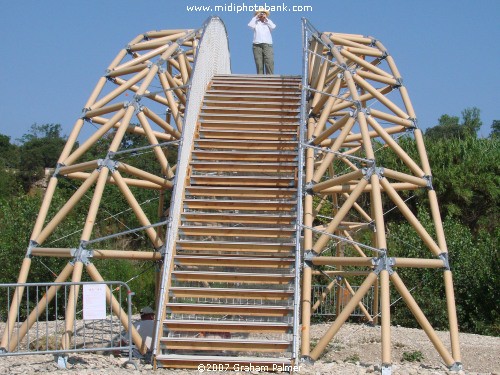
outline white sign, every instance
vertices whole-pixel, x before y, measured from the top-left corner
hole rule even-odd
[[[91,320],[106,319],[106,284],[83,284],[83,320]]]

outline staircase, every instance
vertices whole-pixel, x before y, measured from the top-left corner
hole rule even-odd
[[[223,364],[225,370],[237,369],[247,365],[272,367],[292,365],[292,356],[295,285],[295,227],[297,196],[298,137],[300,102],[300,77],[241,75],[215,76],[205,95],[196,133],[183,201],[183,206],[173,260],[174,264],[168,283],[166,303],[162,312],[164,328],[155,362],[157,367],[182,368],[195,368],[201,364]]]

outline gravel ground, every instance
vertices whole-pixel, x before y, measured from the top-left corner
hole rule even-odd
[[[500,375],[500,338],[467,334],[460,334],[461,353],[464,370],[459,372],[449,372],[423,331],[415,329],[392,327],[392,355],[393,361],[392,374],[428,375],[435,374],[493,374]],[[301,364],[299,374],[323,375],[330,374],[380,374],[380,328],[346,323],[341,329],[322,357],[313,365]],[[55,373],[59,375],[91,374],[95,375],[148,374],[152,372],[152,366],[144,362],[138,362],[138,369],[124,365],[128,358],[115,357],[109,354],[104,355],[85,353],[78,353],[69,355],[68,369],[62,370],[57,367],[52,355],[15,356],[0,357],[0,374],[12,374]],[[200,373],[196,370],[181,370],[159,369],[156,374],[195,375]],[[314,325],[311,334],[313,340],[318,340],[329,325]],[[403,354],[417,352],[413,357],[421,356],[422,360],[411,362],[402,360]],[[449,335],[445,332],[436,332],[445,345],[449,348]],[[229,375],[243,373],[231,372],[224,372]],[[258,374],[258,372],[247,372],[247,374]]]

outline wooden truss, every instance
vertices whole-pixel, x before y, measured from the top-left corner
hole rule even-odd
[[[138,36],[119,52],[97,84],[83,108],[82,115],[76,122],[59,159],[55,172],[51,178],[31,236],[30,244],[21,268],[18,283],[25,283],[29,273],[32,256],[68,257],[72,259],[59,274],[55,281],[81,281],[84,266],[93,281],[103,281],[101,275],[91,259],[121,259],[159,261],[164,243],[166,223],[165,217],[168,207],[168,191],[172,188],[175,169],[168,157],[168,147],[177,147],[181,136],[189,82],[201,34],[200,30],[172,30],[152,31]],[[116,187],[128,204],[139,226],[113,235],[140,233],[149,238],[150,248],[139,251],[111,249],[96,249],[96,244],[109,237],[94,233],[98,212],[102,211],[110,186]],[[24,288],[19,286],[15,291],[10,308],[8,323],[0,347],[12,351],[54,296],[58,287],[51,287],[21,328],[21,335],[12,335],[17,313]],[[87,205],[86,214],[79,240],[74,249],[51,247],[44,247],[59,226],[77,205]],[[53,199],[61,179],[71,179],[76,190],[61,208],[53,208]],[[75,313],[74,309],[67,308],[65,319],[65,332],[60,346],[64,349],[69,348]],[[158,206],[156,210],[145,210],[136,195],[139,190],[149,190]],[[128,319],[108,287],[107,299],[115,314],[121,318],[124,327],[128,327]],[[154,154],[155,166],[146,170],[143,165],[133,165],[140,158],[126,157],[147,152]],[[128,134],[142,140],[140,148],[131,149],[123,139]],[[132,325],[132,338],[137,347],[145,353],[141,337]],[[75,306],[79,288],[75,286],[70,291],[67,306]],[[86,140],[79,142],[79,135],[87,130],[85,126],[94,131]],[[55,214],[49,216],[49,212],[56,210]]]
[[[421,131],[417,126],[417,119],[406,88],[394,60],[379,40],[361,35],[317,32],[305,20],[305,69],[307,97],[307,123],[305,147],[305,171],[306,194],[304,200],[304,263],[302,285],[302,329],[301,351],[303,358],[317,359],[356,307],[360,306],[367,320],[373,324],[381,316],[382,365],[389,368],[391,361],[390,302],[389,288],[392,283],[449,367],[460,367],[460,355],[452,275],[448,262],[448,253],[435,190],[432,186],[432,176]],[[450,328],[451,354],[445,347],[396,271],[397,267],[428,268],[442,268],[443,272]],[[323,275],[336,277],[327,288],[338,282],[352,295],[344,310],[338,309],[336,319],[315,347],[311,349],[309,328],[312,314],[322,300],[311,306],[311,283],[316,269],[321,266],[328,266],[328,271],[320,271]],[[386,221],[382,204],[384,195],[412,226],[430,252],[426,259],[392,257],[387,244]],[[404,201],[400,192],[426,188],[437,238],[430,235]],[[377,151],[380,147],[391,150],[403,163],[401,170],[392,170],[377,163]],[[413,134],[420,160],[413,160],[394,138],[409,132]],[[361,303],[362,299],[374,285],[374,312],[372,317]],[[325,224],[319,223],[319,212],[327,202],[333,208]],[[364,281],[355,293],[350,285],[349,278],[363,275]],[[359,235],[361,229],[372,229],[368,240]]]
[[[382,365],[391,368],[390,287],[395,287],[449,368],[460,368],[460,355],[453,285],[444,233],[430,167],[421,131],[418,127],[415,113],[395,62],[381,43],[373,38],[354,34],[318,33],[304,20],[305,50],[302,109],[305,134],[299,147],[304,153],[305,191],[303,201],[297,198],[303,237],[301,356],[315,361],[358,305],[370,323],[381,321]],[[50,256],[72,259],[54,280],[80,282],[84,269],[94,281],[104,280],[91,259],[130,259],[156,261],[163,258],[168,200],[176,168],[167,157],[166,146],[177,146],[182,134],[189,85],[201,30],[162,30],[139,35],[114,59],[85,104],[82,115],[76,122],[49,183],[17,282],[26,283],[33,257]],[[449,318],[451,353],[442,343],[396,270],[401,267],[442,269]],[[129,205],[139,226],[120,233],[141,232],[149,239],[150,248],[139,251],[94,248],[100,240],[108,238],[95,233],[96,222],[109,188],[117,189]],[[352,295],[344,309],[338,308],[336,319],[315,347],[311,349],[310,330],[311,316],[322,300],[312,305],[311,287],[313,276],[318,274],[337,277],[327,288],[338,282]],[[392,249],[388,245],[383,205],[384,199],[400,211],[429,250],[429,258],[411,258],[391,257]],[[21,327],[20,335],[12,336],[23,288],[17,286],[0,346],[10,352],[36,320],[37,316],[55,295],[57,287],[51,287]],[[59,226],[77,205],[87,207],[78,244],[72,249],[47,246]],[[400,192],[426,188],[436,235],[431,236],[404,201]],[[54,208],[53,199],[62,178],[74,181],[77,189],[62,207]],[[401,170],[392,170],[377,163],[377,147],[389,148],[402,162]],[[136,154],[146,150],[154,154],[156,163],[151,170],[122,159],[123,155]],[[412,132],[420,159],[413,160],[394,137]],[[155,215],[144,209],[135,191],[151,191],[159,198]],[[74,309],[67,309],[61,347],[69,349],[75,314]],[[121,318],[124,326],[128,327],[128,319],[108,288],[106,297],[115,314]],[[360,301],[374,285],[374,314],[370,314]],[[143,139],[146,146],[130,149],[124,140],[127,133]],[[85,125],[96,127],[93,134],[81,143],[78,139]],[[143,353],[146,349],[138,332],[133,327],[132,340]],[[75,306],[79,289],[75,286],[70,290],[67,306]],[[328,220],[319,221],[319,211],[328,204],[331,208]],[[365,278],[355,293],[350,281],[353,276]],[[371,236],[359,236],[360,229],[372,228]],[[95,147],[102,151],[96,158]],[[245,151],[255,146],[244,145]],[[258,188],[262,181],[253,181]]]

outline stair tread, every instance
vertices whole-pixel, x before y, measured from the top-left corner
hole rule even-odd
[[[175,255],[175,259],[211,259],[226,260],[253,261],[257,262],[261,261],[270,262],[277,262],[275,263],[283,262],[293,262],[296,260],[290,257],[282,258],[277,257],[271,258],[267,257],[263,258],[258,257],[236,256],[209,256],[203,255],[205,256],[187,255]]]
[[[191,359],[199,361],[209,361],[214,363],[229,362],[236,362],[263,363],[267,363],[271,364],[277,362],[287,364],[291,363],[290,359],[281,357],[276,358],[264,357],[234,356],[202,355],[193,355],[171,354],[163,354],[156,356],[156,360],[180,360]]]
[[[211,324],[223,326],[239,326],[237,325],[254,326],[268,327],[270,326],[289,327],[293,325],[291,323],[281,322],[267,322],[245,321],[239,321],[217,320],[192,320],[178,319],[180,320],[174,319],[165,319],[162,323],[183,324],[202,325]]]
[[[242,339],[230,338],[220,338],[195,337],[197,338],[189,337],[162,337],[160,341],[168,341],[191,342],[204,342],[208,343],[212,342],[215,343],[223,342],[242,343],[250,345],[251,344],[261,344],[266,343],[273,344],[277,343],[282,344],[287,344],[291,342],[291,340],[263,339],[260,340],[256,339],[250,339],[246,338]]]
[[[232,245],[230,244],[239,245],[263,245],[275,247],[280,246],[295,246],[295,244],[293,243],[287,243],[265,242],[259,242],[225,241],[210,241],[209,244],[220,245]],[[177,243],[192,243],[207,244],[207,241],[185,240],[181,240],[183,239],[177,241]]]
[[[221,307],[231,309],[231,308],[236,309],[247,309],[252,310],[257,309],[284,310],[289,310],[293,309],[293,306],[262,305],[242,304],[228,304],[206,303],[182,303],[176,302],[174,303],[168,302],[166,307],[190,307],[194,308],[211,307]]]

